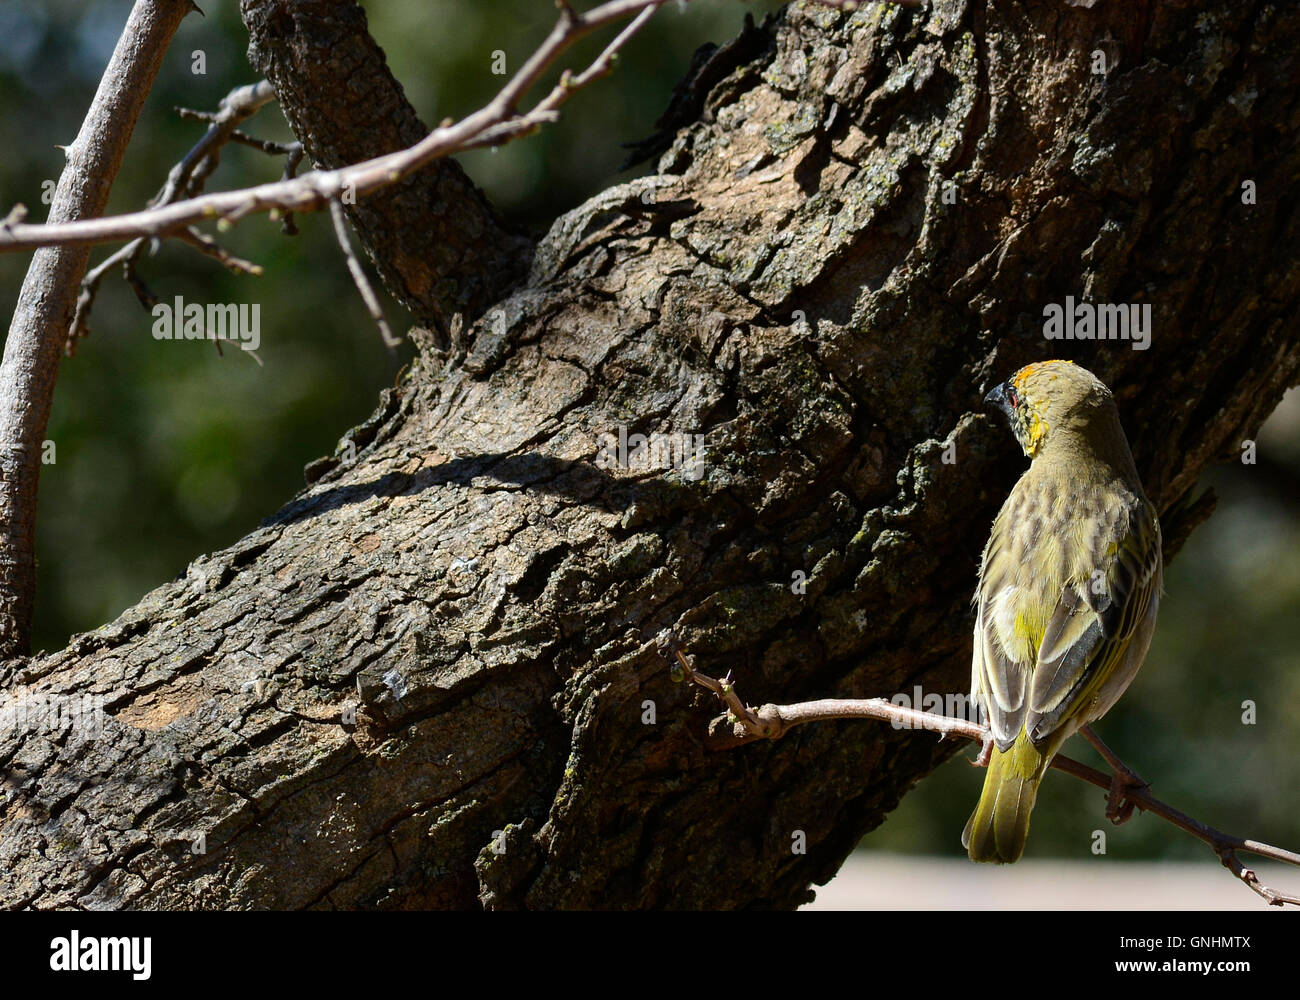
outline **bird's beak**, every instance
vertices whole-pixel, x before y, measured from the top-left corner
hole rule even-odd
[[[1003,382],[994,387],[984,398],[985,404],[1000,410],[1010,422],[1013,417],[1014,409],[1009,392],[1009,383]]]

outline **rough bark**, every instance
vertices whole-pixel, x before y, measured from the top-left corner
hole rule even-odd
[[[29,653],[36,573],[34,543],[36,505],[43,444],[61,358],[90,252],[90,246],[45,247],[35,252],[18,297],[0,365],[0,658]],[[77,137],[66,149],[66,161],[46,221],[55,224],[102,215],[141,109],[181,20],[194,8],[192,0],[140,0],[133,7]]]
[[[240,11],[250,34],[249,60],[274,85],[281,107],[316,167],[333,169],[415,145],[428,131],[388,68],[384,54],[368,33],[365,11],[353,0],[299,0],[291,5],[272,0],[241,0]],[[363,245],[389,291],[425,326],[445,334],[458,312],[474,318],[525,275],[533,241],[509,228],[455,161],[443,160],[375,195],[346,206]]]
[[[930,12],[871,6],[852,15],[796,6],[767,28],[768,47],[711,89],[701,121],[678,134],[655,176],[617,187],[555,223],[523,286],[475,325],[467,356],[437,365],[432,352],[400,383],[322,477],[243,542],[204,559],[108,626],[6,673],[11,697],[104,695],[108,717],[101,738],[10,727],[0,739],[5,779],[0,896],[9,907],[787,907],[796,905],[950,748],[869,722],[806,726],[779,741],[716,754],[704,748],[712,701],[671,681],[652,639],[669,628],[711,673],[731,670],[750,701],[965,690],[969,676],[970,593],[987,524],[1021,465],[1008,434],[978,411],[981,393],[1023,361],[1075,357],[1111,384],[1172,551],[1207,507],[1187,502],[1201,469],[1251,436],[1300,369],[1300,343],[1286,324],[1300,302],[1299,233],[1289,187],[1298,170],[1300,11],[1261,4],[981,4],[940,0]],[[1043,341],[1042,307],[1067,297],[1154,304],[1153,345]],[[597,466],[600,433],[706,433],[705,476]],[[1090,73],[1096,48],[1118,62],[1103,76]],[[1256,181],[1260,205],[1242,205],[1243,180]],[[791,853],[794,831],[806,834],[807,854]]]

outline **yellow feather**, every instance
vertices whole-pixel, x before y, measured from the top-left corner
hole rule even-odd
[[[979,802],[966,827],[962,840],[971,860],[979,862],[1012,863],[1019,859],[1025,846],[1030,818],[1041,779],[1051,754],[1046,755],[1036,749],[1022,729],[1014,744],[1005,751],[994,749]]]

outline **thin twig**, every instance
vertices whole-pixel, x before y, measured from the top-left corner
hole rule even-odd
[[[88,321],[89,313],[102,278],[110,270],[119,264],[128,270],[129,276],[131,266],[141,253],[148,240],[138,237],[112,254],[88,272],[81,283],[72,322],[66,337],[64,351],[69,356],[75,355],[75,345],[79,338],[88,335],[89,331]]]
[[[1300,906],[1300,897],[1271,889],[1260,883],[1254,872],[1242,865],[1236,855],[1238,849],[1280,862],[1300,866],[1300,854],[1257,841],[1228,834],[1200,822],[1156,798],[1150,793],[1149,788],[1126,786],[1123,795],[1141,811],[1148,811],[1196,837],[1213,850],[1225,866],[1272,905],[1292,904]],[[1058,754],[1050,766],[1107,790],[1112,787],[1112,777],[1090,766]]]
[[[260,276],[264,273],[261,266],[231,254],[211,237],[194,227],[188,227],[176,233],[178,238],[217,260],[228,269],[234,272]]]
[[[282,180],[292,180],[296,175],[297,169],[304,155],[304,151],[301,143],[290,144],[286,154],[286,160],[282,175]],[[281,225],[281,231],[284,235],[293,236],[299,233],[292,212],[286,212],[280,215]],[[273,211],[271,215],[272,219],[276,218],[277,213]]]
[[[301,149],[301,144],[297,141],[286,143],[270,140],[259,139],[235,128],[229,133],[228,140],[254,148],[271,155],[287,155],[295,149]],[[183,119],[212,123],[219,122],[220,113],[177,107],[174,112]]]
[[[384,316],[378,299],[351,244],[347,231],[347,225],[341,203],[333,200],[330,204],[330,211],[337,240],[345,256],[348,268],[357,289],[367,308],[378,327],[385,346],[392,350],[401,345],[402,340],[394,336]]]
[[[890,722],[902,728],[926,730],[987,744],[993,736],[987,727],[966,720],[924,712],[891,703],[884,699],[827,699],[784,705],[766,704],[753,709],[738,697],[729,675],[721,680],[697,672],[684,652],[669,639],[660,643],[661,652],[674,660],[673,679],[686,679],[714,693],[728,707],[728,714],[710,725],[710,749],[727,749],[762,739],[777,740],[797,724],[836,719],[867,718]],[[1201,823],[1156,798],[1146,785],[1120,784],[1122,797],[1139,810],[1150,812],[1196,837],[1213,850],[1224,866],[1271,905],[1300,904],[1300,897],[1263,886],[1254,871],[1241,864],[1236,852],[1241,851],[1300,867],[1300,854],[1254,840],[1237,837]],[[1058,753],[1049,766],[1111,792],[1115,787],[1115,777]],[[1135,773],[1108,749],[1113,764],[1130,776]]]
[[[220,102],[218,111],[211,117],[211,126],[180,162],[173,167],[163,189],[151,204],[160,205],[176,202],[181,193],[195,194],[202,185],[193,183],[196,177],[200,180],[208,175],[214,167],[222,146],[229,140],[237,125],[253,115],[275,97],[273,89],[267,80],[261,80],[253,84],[242,86],[231,91]]]
[[[273,156],[290,156],[295,154],[300,160],[302,153],[301,143],[296,141],[286,143],[273,140],[259,139],[240,130],[236,129],[228,136],[231,142],[243,145]]]

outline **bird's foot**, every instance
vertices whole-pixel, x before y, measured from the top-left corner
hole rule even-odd
[[[1149,783],[1121,761],[1118,757],[1092,729],[1091,726],[1084,726],[1079,731],[1104,758],[1112,770],[1112,779],[1107,801],[1106,815],[1115,825],[1121,825],[1130,819],[1137,804],[1128,798],[1128,791],[1149,788]]]
[[[1131,818],[1136,805],[1128,796],[1129,790],[1139,790],[1148,788],[1150,784],[1126,766],[1122,765],[1114,770],[1107,800],[1106,815],[1115,825],[1122,825]]]
[[[980,753],[975,759],[969,761],[971,766],[980,767],[987,767],[990,761],[995,744],[994,736],[990,733],[986,733],[982,741]]]

